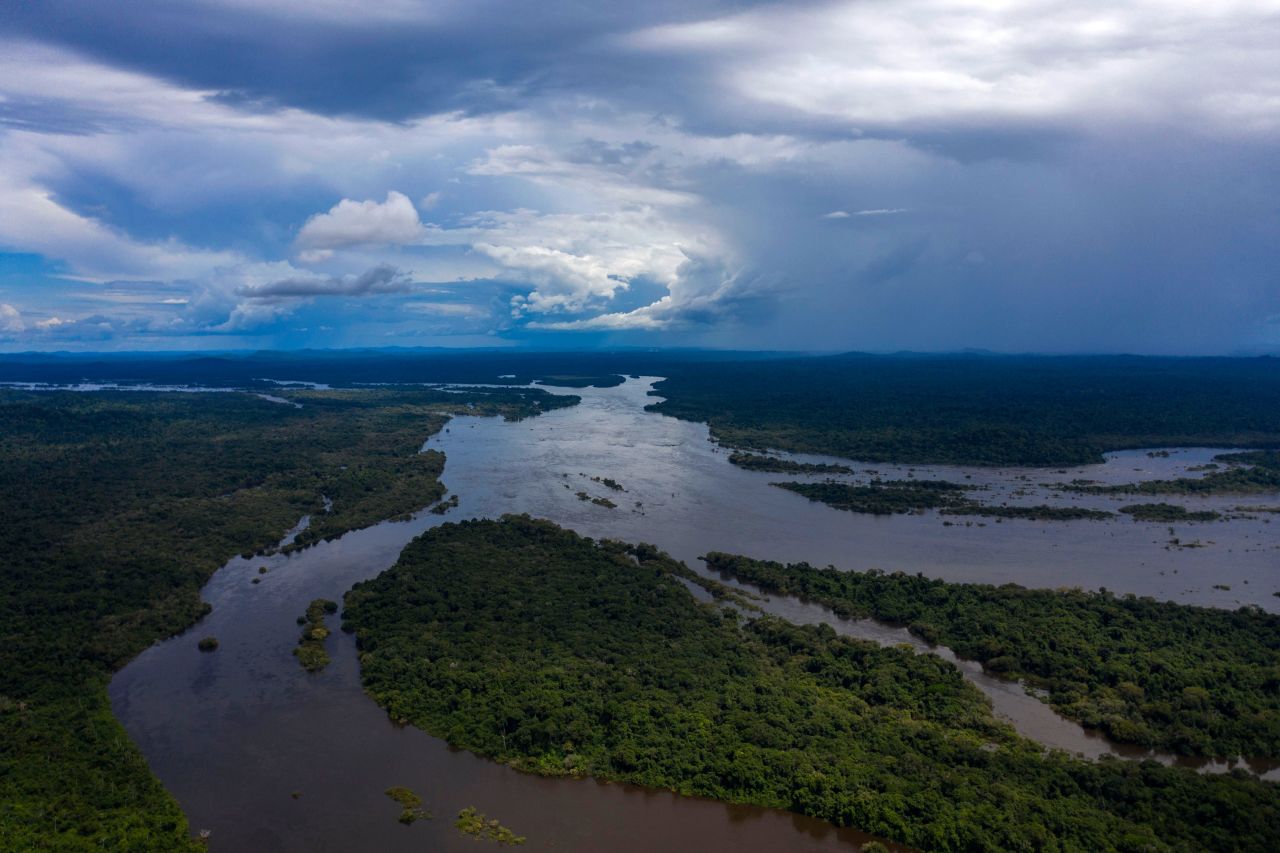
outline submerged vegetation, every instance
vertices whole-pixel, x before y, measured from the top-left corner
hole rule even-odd
[[[973,515],[998,518],[1013,518],[1048,521],[1093,520],[1104,520],[1114,516],[1108,511],[1080,507],[1054,506],[1041,504],[1032,506],[983,504],[971,500],[942,509],[944,514],[961,515]]]
[[[1215,521],[1223,517],[1216,511],[1189,511],[1183,506],[1165,503],[1143,503],[1120,507],[1120,512],[1131,515],[1135,520],[1169,523],[1178,522],[1196,522]]]
[[[1206,776],[1149,762],[1087,762],[1045,751],[993,717],[988,702],[954,667],[936,657],[839,637],[828,626],[800,627],[766,615],[746,622],[736,612],[698,603],[675,578],[688,570],[651,547],[587,540],[547,522],[509,516],[501,521],[472,521],[438,527],[409,544],[395,567],[349,591],[343,617],[358,633],[365,689],[391,714],[462,747],[533,773],[607,778],[725,800],[793,810],[928,849],[1268,850],[1280,830],[1280,800],[1275,786],[1242,776]]]
[[[845,465],[824,463],[805,463],[773,456],[734,451],[729,456],[730,463],[748,470],[779,473],[814,474],[853,474],[853,469]]]
[[[474,807],[461,809],[455,822],[456,828],[464,835],[470,836],[478,840],[492,841],[501,845],[523,845],[527,840],[524,836],[517,836],[513,831],[502,825],[498,820],[488,818]]]
[[[1161,748],[1188,755],[1280,757],[1280,617],[1251,608],[1232,612],[1098,592],[1033,590],[1014,585],[958,584],[900,573],[848,572],[713,553],[705,557],[708,568],[777,593],[799,596],[827,605],[844,617],[867,617],[902,624],[929,642],[940,643],[1000,674],[1020,678],[1048,692],[1048,701],[1062,713],[1121,742]]]
[[[301,544],[422,508],[440,496],[441,454],[418,452],[424,440],[440,428],[450,411],[522,417],[577,401],[526,389],[474,389],[461,394],[420,389],[289,393],[305,403],[301,410],[240,394],[0,391],[0,502],[7,516],[0,528],[0,614],[0,850],[56,848],[181,849],[188,844],[187,822],[110,711],[105,687],[112,672],[152,643],[188,627],[208,611],[198,590],[230,556],[269,551],[303,514],[313,516]],[[334,499],[331,512],[323,512],[322,494]]]
[[[612,490],[621,492],[626,491],[620,483],[613,479],[608,477],[593,476],[589,479],[593,481],[601,484]]]
[[[326,615],[336,613],[338,609],[337,603],[327,599],[314,599],[308,607],[304,616],[298,617],[298,623],[304,627],[293,653],[307,672],[316,672],[325,668],[331,660],[326,647],[326,641],[330,633],[325,624]]]
[[[892,514],[917,513],[933,509],[946,514],[1041,520],[1105,519],[1113,516],[1111,512],[1085,508],[1041,505],[1033,506],[1019,506],[984,504],[967,497],[967,492],[973,488],[962,484],[937,480],[904,480],[882,481],[874,480],[865,486],[834,482],[811,483],[793,482],[779,482],[772,485],[803,495],[812,501],[824,503],[837,509],[864,514]]]

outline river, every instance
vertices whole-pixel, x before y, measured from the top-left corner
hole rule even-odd
[[[1275,611],[1280,527],[1261,512],[1211,524],[1174,525],[1180,543],[1199,540],[1205,547],[1171,547],[1166,525],[1140,523],[1123,516],[1111,521],[1041,522],[979,519],[946,527],[936,514],[872,517],[837,511],[768,485],[791,476],[738,470],[700,425],[642,411],[655,376],[611,388],[574,390],[583,404],[514,423],[479,417],[456,417],[424,446],[446,452],[445,481],[461,504],[443,517],[425,512],[406,522],[380,524],[292,554],[232,560],[213,577],[202,593],[214,611],[190,632],[151,647],[116,675],[110,686],[113,709],[167,788],[179,799],[195,830],[208,829],[213,850],[472,850],[476,842],[460,836],[451,823],[459,808],[474,806],[529,838],[527,849],[645,851],[657,849],[846,850],[869,837],[785,812],[727,805],[595,781],[536,778],[456,750],[413,728],[395,726],[362,691],[352,638],[337,632],[328,640],[333,663],[320,674],[306,674],[291,653],[299,632],[294,620],[317,596],[339,600],[350,586],[391,566],[406,543],[442,521],[519,512],[547,518],[589,536],[652,542],[701,571],[697,557],[710,549],[856,569],[899,568],[954,580],[1093,587],[1221,607],[1250,603]],[[1137,452],[1111,455],[1104,464],[1060,472],[859,465],[859,477],[937,477],[986,485],[980,499],[1112,506],[1114,498],[1061,495],[1038,484],[1082,479],[1117,482],[1174,476],[1212,457],[1213,449],[1183,449],[1166,457]],[[1011,683],[988,677],[974,664],[959,662],[964,671],[1025,734],[1094,757],[1111,749]],[[797,621],[831,620],[838,630],[887,642],[911,641],[905,632],[868,622],[842,622],[814,605],[784,599],[770,601],[767,608]],[[393,784],[415,789],[436,818],[405,827],[395,821],[400,808],[382,793]],[[221,641],[217,653],[198,653],[195,639],[212,633]],[[1179,501],[1192,508],[1248,504],[1243,499]],[[579,499],[579,491],[618,503],[613,509]],[[615,491],[590,478],[613,478],[625,491]]]

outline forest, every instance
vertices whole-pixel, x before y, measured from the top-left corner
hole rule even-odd
[[[229,557],[270,549],[303,514],[312,514],[311,541],[426,506],[441,495],[441,454],[417,452],[453,411],[519,418],[577,401],[529,389],[467,391],[385,390],[291,393],[300,409],[241,394],[94,393],[0,391],[0,502],[7,516],[0,532],[0,760],[0,850],[82,849],[175,850],[189,845],[186,821],[111,713],[105,688],[111,673],[152,643],[187,628],[206,611],[198,590]],[[324,514],[321,496],[332,498],[332,510]]]
[[[1064,466],[1101,462],[1104,451],[1167,446],[1280,447],[1280,362],[1276,359],[1174,359],[1123,357],[878,356],[852,354],[840,356],[702,363],[670,369],[654,391],[665,399],[649,408],[682,419],[707,422],[715,439],[740,450],[781,450],[832,455],[861,461],[982,465]]]
[[[1280,797],[1275,786],[1241,774],[1212,776],[1146,762],[1087,762],[1042,749],[993,717],[986,699],[941,658],[839,637],[828,626],[800,627],[768,616],[746,619],[733,609],[698,603],[677,580],[683,567],[651,547],[585,539],[545,521],[507,515],[502,521],[467,521],[430,530],[408,546],[396,566],[348,592],[342,619],[357,634],[365,689],[397,720],[527,772],[618,780],[718,799],[788,809],[932,850],[1270,850],[1280,833]]]
[[[1048,701],[1060,712],[1121,742],[1160,748],[1187,755],[1280,757],[1280,616],[1252,608],[1228,611],[1083,590],[1031,590],[1012,584],[1000,586],[951,583],[903,573],[849,572],[710,552],[705,558],[708,569],[772,592],[796,596],[827,605],[845,618],[868,617],[905,626],[927,641],[948,646],[960,656],[979,661],[992,672],[1023,680],[1048,692]]]

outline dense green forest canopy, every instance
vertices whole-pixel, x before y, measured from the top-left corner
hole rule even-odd
[[[391,715],[465,748],[529,771],[554,775],[587,775],[801,812],[933,850],[1024,849],[1063,850],[1269,850],[1280,831],[1280,794],[1275,786],[1242,776],[1208,776],[1149,763],[1087,762],[1044,751],[993,718],[986,699],[940,658],[838,637],[829,627],[799,627],[768,616],[744,622],[735,611],[697,603],[676,578],[688,571],[650,546],[596,543],[545,522],[510,516],[502,520],[443,525],[409,544],[395,567],[349,591],[343,620],[358,633],[365,688]]]
[[[300,409],[242,394],[74,393],[0,392],[0,562],[0,850],[101,848],[136,850],[180,848],[187,843],[186,821],[111,714],[105,689],[110,673],[149,645],[187,627],[204,612],[198,591],[213,571],[235,554],[270,548],[306,512],[314,522],[300,540],[304,543],[420,508],[441,496],[442,455],[417,451],[452,411],[521,417],[576,401],[532,389],[451,394],[422,390],[299,393]],[[321,495],[332,498],[332,511],[322,512]]]
[[[650,407],[667,415],[709,423],[714,436],[731,447],[820,453],[867,461],[1046,466],[1099,462],[1106,451],[1157,446],[1280,447],[1280,359],[1166,359],[1111,357],[1079,358],[946,356],[887,357],[855,356],[699,364],[687,370],[674,370],[656,389],[667,400]]]
[[[828,605],[846,617],[870,617],[905,625],[927,641],[945,644],[961,656],[982,662],[989,670],[1024,679],[1048,691],[1048,700],[1060,711],[1118,741],[1168,749],[1187,755],[1280,757],[1280,617],[1251,607],[1230,611],[1076,590],[1031,590],[1015,585],[956,584],[903,573],[848,572],[713,553],[705,556],[708,568],[773,592],[799,596]]]

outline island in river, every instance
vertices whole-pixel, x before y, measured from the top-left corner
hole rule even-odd
[[[767,615],[743,620],[736,610],[697,603],[679,581],[684,567],[650,546],[591,541],[544,521],[510,515],[499,521],[472,521],[435,528],[410,544],[394,567],[347,594],[343,624],[356,632],[365,688],[392,715],[462,747],[530,772],[548,775],[587,775],[721,799],[790,809],[931,850],[1059,848],[1144,850],[1180,848],[1266,850],[1280,832],[1280,807],[1274,785],[1245,777],[1201,775],[1153,764],[1087,762],[1043,750],[994,718],[984,698],[949,665],[935,657],[838,637],[829,627],[797,627]]]

